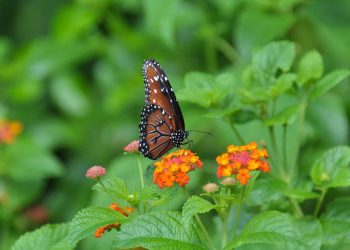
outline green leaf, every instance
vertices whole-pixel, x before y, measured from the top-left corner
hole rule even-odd
[[[185,77],[185,89],[179,91],[177,95],[179,99],[191,102],[203,107],[208,107],[212,104],[211,100],[213,91],[212,86],[215,80],[214,76],[206,73],[194,72],[189,72]]]
[[[150,204],[152,208],[158,207],[169,204],[169,201],[173,200],[178,194],[178,191],[174,188],[159,189],[158,187],[154,186],[145,186],[147,187],[142,188],[140,195],[140,200],[146,200]]]
[[[324,68],[323,61],[321,54],[317,51],[316,50],[312,50],[303,56],[298,65],[297,78],[298,85],[301,86],[308,82],[312,80],[316,80],[320,78],[322,76]]]
[[[243,229],[241,234],[234,240],[229,243],[224,249],[232,249],[242,245],[258,243],[271,244],[278,245],[282,246],[289,243],[291,244],[300,245],[300,236],[297,229],[290,216],[276,211],[269,211],[258,215],[249,221]]]
[[[244,197],[243,196],[244,201],[247,200],[251,193],[255,184],[257,178],[260,174],[260,172],[256,171],[254,171],[250,174],[252,175],[248,182],[248,183],[245,188]],[[240,187],[243,188],[245,187]]]
[[[191,196],[186,202],[183,207],[182,214],[183,222],[187,229],[189,227],[192,221],[192,217],[197,214],[200,213],[205,213],[215,208],[215,205],[212,204],[208,201],[197,196]]]
[[[224,109],[226,110],[215,110],[211,112],[209,112],[204,116],[211,118],[216,118],[229,117],[236,124],[243,124],[255,119],[258,119],[258,117],[254,111],[249,109],[236,107],[232,107],[231,109],[229,108]]]
[[[266,119],[264,122],[266,126],[283,125],[287,124],[289,125],[293,123],[297,119],[299,110],[299,106],[298,105],[294,105],[284,109],[276,115],[273,117]]]
[[[243,88],[239,88],[239,93],[243,102],[250,103],[258,103],[265,102],[271,99],[274,99],[289,89],[292,85],[296,78],[295,74],[287,73],[287,71],[291,68],[295,55],[295,48],[294,43],[283,41],[281,42],[275,42],[269,44],[254,54],[253,60],[252,64],[245,69],[242,74]],[[280,71],[285,72],[277,77],[277,73],[280,73]]]
[[[279,96],[283,93],[287,91],[292,85],[296,78],[295,74],[290,73],[286,73],[279,76],[276,81],[270,88],[270,93],[271,97],[275,98]]]
[[[321,224],[319,220],[314,218],[306,217],[302,218],[294,221],[298,229],[299,233],[301,237],[300,241],[303,243],[304,247],[299,245],[297,249],[296,246],[291,245],[288,249],[295,250],[293,249],[308,250],[317,250],[321,249],[323,232]]]
[[[6,155],[8,157],[8,161],[12,163],[11,164],[8,169],[10,175],[13,179],[18,180],[23,180],[27,181],[32,180],[39,180],[50,177],[57,177],[63,174],[63,167],[59,161],[47,150],[37,145],[33,141],[25,140],[19,140],[7,148]]]
[[[278,42],[274,42],[270,43],[257,52],[253,57],[252,65],[255,70],[263,72],[268,75],[275,75],[278,69],[284,72],[288,71],[291,67],[295,57],[295,44],[291,42],[285,41],[280,41]]]
[[[311,176],[314,183],[318,186],[324,188],[350,186],[350,147],[346,146],[339,146],[329,150],[325,153],[316,161],[311,170]]]
[[[68,234],[69,224],[49,224],[42,227],[32,232],[27,233],[20,237],[15,243],[12,248],[12,250],[65,250],[74,249],[75,244],[71,245],[66,241],[66,237]]]
[[[298,189],[291,189],[293,190],[289,190],[284,194],[288,197],[299,200],[299,201],[303,201],[309,199],[317,199],[320,195],[316,193],[310,191],[306,191]]]
[[[105,226],[110,224],[127,222],[130,218],[127,217],[110,208],[96,207],[88,207],[78,212],[78,213],[74,218],[70,224],[70,229],[68,241],[73,244],[90,235],[98,228],[102,226]]]
[[[285,190],[285,196],[290,198],[297,199],[299,203],[300,202],[301,202],[308,199],[315,199],[319,197],[320,195],[319,193],[313,192],[315,186],[310,178],[305,177],[303,178],[297,178],[299,179],[293,182],[293,186],[289,187]]]
[[[199,240],[199,237],[193,228],[187,229],[184,225],[180,213],[176,212],[166,212],[163,211],[159,212],[150,212],[152,213],[142,215],[136,218],[131,222],[122,226],[120,232],[118,232],[112,247],[119,248],[123,248],[143,247],[151,250],[154,249],[160,250],[177,249],[206,249]]]
[[[324,244],[329,245],[333,245],[341,242],[345,242],[350,245],[350,209],[349,211],[350,203],[350,198],[342,198],[338,199],[328,205],[326,212],[323,213],[321,217],[321,222],[323,229],[324,233],[323,240]]]
[[[179,100],[183,100],[195,103],[200,106],[205,107],[215,106],[221,103],[230,92],[233,92],[235,85],[237,81],[235,74],[229,73],[223,73],[215,77],[212,75],[206,73],[194,72],[189,72],[185,77],[185,89],[180,90],[177,96],[178,96]]]
[[[82,80],[78,77],[67,74],[68,75],[60,75],[53,79],[50,85],[50,90],[53,100],[58,107],[64,112],[70,115],[79,117],[83,116],[87,113],[90,108],[90,101],[85,90],[84,91],[84,86]]]
[[[279,202],[283,199],[285,191],[287,190],[287,186],[282,182],[275,179],[267,178],[265,179],[258,179],[256,180],[253,188],[248,198],[247,203],[248,206],[259,206],[263,208],[261,209],[267,209],[270,205],[274,203]]]
[[[310,95],[311,98],[315,99],[324,94],[350,75],[350,71],[346,69],[342,70],[335,70],[327,74],[316,83],[315,86]]]
[[[122,179],[115,177],[110,177],[101,180],[104,186],[104,187],[99,183],[95,184],[92,188],[92,190],[102,191],[103,192],[112,194],[118,198],[119,199],[125,201],[128,199],[128,191],[127,187],[125,183]]]

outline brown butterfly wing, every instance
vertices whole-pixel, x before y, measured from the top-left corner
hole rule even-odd
[[[139,151],[145,156],[151,159],[156,159],[164,154],[174,147],[174,146],[171,140],[171,133],[173,129],[171,122],[167,115],[163,109],[153,104],[144,105],[141,115],[140,132]]]
[[[143,65],[143,73],[145,88],[145,97],[146,104],[153,104],[158,106],[162,108],[168,116],[172,125],[175,130],[185,130],[185,126],[183,116],[175,95],[173,90],[167,77],[165,73],[157,61],[151,58],[145,61]]]

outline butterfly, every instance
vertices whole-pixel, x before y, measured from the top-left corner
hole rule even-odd
[[[142,110],[141,115],[141,120],[139,126],[140,131],[139,150],[144,156],[154,160],[165,154],[174,147],[178,148],[182,145],[184,140],[188,137],[189,133],[185,129],[184,119],[179,105],[176,99],[175,94],[165,73],[157,61],[151,58],[144,61],[143,68],[143,76],[145,88],[145,105]]]

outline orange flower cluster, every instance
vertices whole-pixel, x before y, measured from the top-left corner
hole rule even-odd
[[[104,233],[105,231],[109,231],[114,228],[119,229],[121,225],[120,223],[115,223],[113,224],[109,224],[109,225],[98,228],[95,232],[95,236],[96,238],[100,238]],[[117,203],[112,203],[109,207],[109,208],[114,210],[119,213],[125,215],[123,216],[128,216],[130,213],[134,211],[134,209],[130,207],[121,208]]]
[[[22,130],[22,125],[20,122],[16,121],[0,120],[0,143],[4,143],[8,144],[13,142],[16,137]]]
[[[164,156],[161,160],[154,163],[155,167],[156,167],[153,174],[153,183],[157,184],[159,188],[172,187],[176,182],[180,186],[185,186],[189,182],[190,178],[188,175],[189,172],[197,168],[202,168],[203,164],[197,155],[189,150],[181,149],[177,151]]]
[[[232,175],[236,175],[236,179],[243,185],[246,185],[248,181],[251,177],[250,172],[255,170],[259,170],[265,172],[269,172],[270,168],[269,163],[263,159],[268,159],[268,153],[266,149],[257,149],[257,145],[256,141],[251,143],[246,145],[241,146],[229,145],[226,152],[220,155],[216,159],[218,165],[217,174],[218,178],[231,176]]]

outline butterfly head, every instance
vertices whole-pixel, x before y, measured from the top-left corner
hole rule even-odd
[[[184,140],[185,139],[188,137],[189,133],[188,131],[178,130],[176,131],[171,133],[171,140],[175,147],[180,147],[180,146]]]

